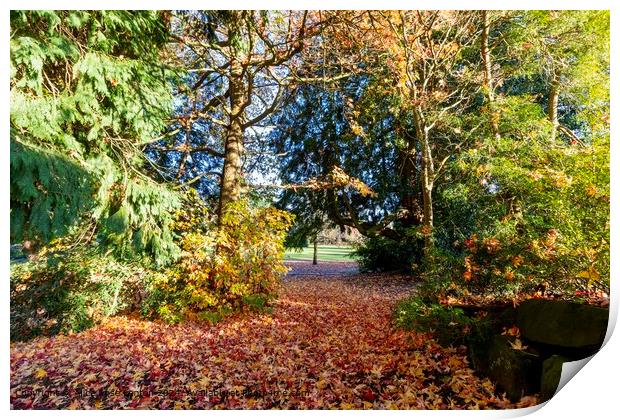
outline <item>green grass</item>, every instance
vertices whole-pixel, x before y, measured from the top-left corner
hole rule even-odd
[[[350,262],[354,261],[350,254],[355,248],[348,246],[341,246],[319,245],[318,248],[318,261],[346,262]],[[313,258],[313,247],[305,247],[300,253],[298,250],[290,249],[285,252],[285,260],[292,261],[292,260],[303,261],[311,261]]]

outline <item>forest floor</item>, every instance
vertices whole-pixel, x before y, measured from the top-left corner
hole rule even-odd
[[[428,335],[395,329],[391,317],[394,304],[415,290],[415,283],[403,275],[356,275],[350,265],[319,264],[327,275],[321,275],[316,266],[307,268],[299,266],[284,279],[279,298],[269,312],[239,314],[215,325],[189,322],[174,326],[124,317],[113,317],[101,325],[78,334],[37,339],[11,345],[11,407],[18,408],[155,408],[330,408],[339,409],[362,408],[431,409],[469,408],[515,408],[504,396],[496,395],[491,381],[474,376],[462,349],[440,347]],[[533,405],[536,401],[525,399],[515,406]]]

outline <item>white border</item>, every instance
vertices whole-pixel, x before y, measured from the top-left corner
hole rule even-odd
[[[9,121],[8,85],[9,77],[9,9],[16,9],[198,9],[380,9],[540,9],[612,9],[612,63],[611,92],[617,92],[618,60],[618,7],[611,1],[594,0],[584,1],[557,0],[537,1],[479,1],[467,2],[452,0],[420,1],[399,1],[391,0],[373,1],[363,0],[353,1],[330,0],[300,1],[296,0],[278,1],[249,1],[229,0],[223,2],[186,0],[168,1],[155,0],[130,2],[117,0],[59,1],[24,0],[7,4],[0,19],[4,64],[1,68],[3,98],[4,133],[8,135]],[[517,417],[531,413],[531,418],[540,419],[561,418],[611,418],[613,412],[617,412],[620,344],[618,334],[610,335],[617,321],[619,294],[615,279],[611,287],[611,322],[606,345],[579,373],[576,379],[570,381],[544,406],[531,409],[481,412],[461,411],[456,412],[416,411],[391,412],[379,411],[349,412],[344,411],[272,412],[265,414],[258,414],[278,418],[283,416],[347,418],[356,417],[386,417],[408,419],[412,417],[437,418],[498,418]],[[2,352],[4,357],[0,369],[3,380],[0,396],[4,410],[9,409],[9,330],[8,323],[9,289],[8,285],[9,273],[9,142],[5,136],[3,140],[4,153],[0,153],[0,166],[5,172],[1,185],[2,200],[4,204],[1,208],[4,223],[0,223],[1,234],[4,239],[2,249],[5,260],[2,266],[3,299],[6,304],[4,326],[1,331],[3,342]],[[91,411],[86,414],[93,419],[111,415],[125,417],[138,418],[182,415],[186,418],[206,415],[225,419],[243,417],[253,419],[258,413],[247,411],[176,412],[115,412]],[[612,224],[611,237],[611,278],[617,279],[618,263],[614,257],[618,248],[618,237],[613,231],[617,214],[617,159],[619,150],[617,130],[612,123],[611,159],[612,197],[611,206]],[[84,412],[52,411],[11,411],[9,415],[30,418],[66,416],[72,418],[85,416]],[[612,104],[612,122],[615,108],[615,95]]]

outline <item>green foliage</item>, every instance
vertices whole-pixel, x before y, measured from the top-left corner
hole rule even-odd
[[[447,306],[434,302],[427,301],[420,297],[413,297],[399,302],[394,311],[394,318],[398,326],[407,329],[411,329],[423,332],[433,332],[436,338],[444,345],[454,345],[462,342],[463,337],[469,330],[475,321],[466,315],[462,309]]]
[[[466,290],[479,294],[506,298],[543,289],[552,293],[573,295],[575,291],[609,290],[609,163],[608,138],[594,138],[591,146],[556,144],[549,144],[543,130],[523,138],[507,138],[486,141],[480,148],[468,150],[455,160],[451,176],[460,181],[445,186],[439,193],[442,213],[451,215],[435,232],[447,251],[437,259],[440,265],[450,264],[453,269],[442,275],[440,269],[428,276],[438,282],[442,276],[444,285],[454,281]]]
[[[170,227],[172,223],[174,213],[181,203],[177,194],[165,187],[142,181],[134,181],[128,183],[127,187],[123,194],[123,198],[118,208],[111,209],[110,215],[105,222],[105,243],[113,249],[116,254],[127,259],[136,258],[140,253],[145,252],[152,256],[156,265],[161,266],[168,264],[177,259],[179,255],[179,248],[175,243]]]
[[[92,209],[92,199],[95,181],[93,175],[75,163],[56,152],[43,150],[11,142],[10,170],[13,175],[10,180],[11,192],[11,238],[38,239],[46,242],[55,237],[60,237],[68,234],[71,227],[80,220],[80,216]]]
[[[113,11],[91,12],[29,12],[17,11],[11,13],[11,122],[23,141],[45,144],[72,151],[75,156],[93,155],[99,152],[113,154],[112,136],[146,140],[163,128],[163,118],[171,112],[171,95],[164,69],[158,63],[157,52],[166,40],[166,31],[157,12],[133,12]]]
[[[280,276],[287,271],[283,263],[285,233],[292,220],[288,213],[271,208],[250,207],[244,200],[231,204],[216,225],[212,214],[195,194],[191,193],[186,199],[185,208],[193,208],[191,213],[178,212],[175,227],[180,237],[181,257],[178,262],[153,279],[149,287],[149,297],[143,309],[145,316],[160,317],[168,322],[177,322],[183,319],[206,319],[214,323],[228,311],[234,311],[246,306],[252,309],[262,309],[275,294]]]
[[[161,65],[159,55],[168,37],[163,14],[158,12],[98,11],[11,11],[11,18],[11,195],[12,224],[11,241],[33,239],[44,243],[64,235],[83,222],[95,222],[106,243],[114,246],[120,256],[146,252],[160,265],[174,259],[178,253],[167,226],[177,205],[175,193],[149,178],[141,144],[162,132],[166,118],[172,114],[171,72]]]
[[[512,17],[504,22],[513,22],[507,26],[500,25],[501,36],[507,47],[506,51],[498,52],[497,56],[504,56],[501,66],[508,68],[514,79],[509,78],[505,85],[508,91],[516,89],[514,93],[521,94],[528,92],[538,95],[538,101],[544,105],[547,100],[550,81],[554,77],[559,78],[560,122],[570,126],[579,127],[579,131],[587,135],[602,130],[605,125],[600,116],[609,113],[610,19],[608,10],[536,10],[520,12],[508,12]]]
[[[393,271],[397,270],[414,271],[418,268],[422,251],[423,243],[420,239],[414,236],[398,241],[379,236],[375,236],[366,239],[356,247],[352,255],[357,260],[360,267],[363,271]]]
[[[51,335],[62,333],[78,332],[94,325],[106,317],[125,311],[131,310],[140,300],[142,287],[146,277],[152,274],[135,264],[118,262],[111,255],[105,255],[94,249],[77,249],[50,253],[36,260],[12,265],[10,283],[11,307],[10,311],[12,340],[26,340],[39,335]]]

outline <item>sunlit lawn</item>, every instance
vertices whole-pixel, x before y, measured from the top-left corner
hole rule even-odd
[[[318,260],[322,261],[345,262],[354,261],[350,254],[354,250],[353,247],[347,246],[340,246],[318,245]],[[294,260],[303,261],[312,260],[313,256],[313,247],[305,247],[302,251],[291,249],[287,250],[285,254],[285,260]]]

